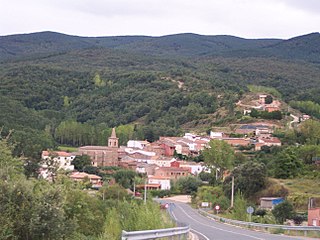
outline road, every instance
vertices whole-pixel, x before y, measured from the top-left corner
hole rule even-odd
[[[289,124],[289,128],[292,129],[294,127],[294,123],[298,123],[299,121],[299,117],[296,116],[292,114],[289,115],[293,118],[293,122],[292,120]]]
[[[179,222],[185,223],[190,225],[191,231],[199,236],[199,240],[234,240],[232,239],[241,240],[280,240],[299,239],[304,240],[309,238],[278,235],[255,231],[241,228],[217,222],[201,215],[196,210],[192,208],[187,204],[178,202],[170,201],[169,208],[174,218]]]

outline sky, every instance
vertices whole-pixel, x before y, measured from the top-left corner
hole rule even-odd
[[[246,38],[278,38],[287,39],[292,37],[320,31],[320,0],[0,0],[0,36],[15,34],[49,31],[81,36],[112,36],[135,35],[160,36],[181,33],[193,33],[205,35],[231,35]]]

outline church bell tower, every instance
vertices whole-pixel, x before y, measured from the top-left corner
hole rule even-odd
[[[118,137],[117,139],[115,128],[112,129],[112,133],[111,135],[108,139],[108,147],[117,148],[118,148]]]

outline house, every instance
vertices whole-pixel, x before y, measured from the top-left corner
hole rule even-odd
[[[191,171],[190,168],[174,167],[159,167],[155,169],[155,175],[153,176],[160,177],[167,177],[174,180],[191,175]]]
[[[154,175],[155,173],[155,169],[159,167],[158,166],[154,164],[142,163],[138,163],[136,168],[136,172],[143,174],[150,175]]]
[[[320,208],[311,208],[309,209],[308,210],[308,226],[320,226]]]
[[[280,140],[276,137],[267,137],[265,138],[259,138],[257,139],[257,143],[255,143],[255,151],[257,151],[261,150],[261,147],[264,146],[269,146],[267,147],[276,146],[281,146],[282,144]]]
[[[58,168],[58,169],[62,169],[68,171],[72,171],[74,170],[74,166],[71,163],[76,156],[75,154],[66,152],[64,151],[42,151],[42,153],[41,157],[43,161],[42,168],[47,168],[47,163],[45,162],[49,159],[52,159]]]
[[[118,166],[118,160],[119,156],[118,149],[118,139],[116,136],[116,132],[114,127],[111,135],[108,139],[108,146],[84,146],[79,148],[78,150],[78,154],[81,155],[89,155],[93,166]]]
[[[150,145],[151,144],[147,141],[141,141],[133,140],[129,140],[127,143],[127,147],[129,148],[133,148],[144,149],[145,147]]]
[[[302,115],[301,121],[305,121],[310,119],[312,118],[308,115],[304,114],[305,115]]]
[[[42,161],[41,165],[39,169],[39,176],[43,178],[44,179],[53,180],[53,179],[55,175],[55,170],[59,170],[72,171],[74,170],[74,165],[70,164],[76,156],[75,154],[62,151],[42,151],[42,156],[41,154]]]
[[[170,190],[171,188],[170,178],[169,177],[153,176],[148,176],[148,184],[158,184],[160,185],[160,189],[163,190]]]
[[[267,96],[268,95],[262,94],[260,95],[259,96],[259,100],[260,104],[265,104],[265,100]]]
[[[265,209],[269,209],[269,210],[273,209],[276,205],[283,202],[285,200],[281,197],[263,197],[261,198],[260,199],[260,208]]]
[[[272,105],[267,105],[269,106],[265,106],[265,111],[270,112],[268,113],[276,111],[280,111],[280,108],[278,106]]]
[[[222,132],[216,132],[210,131],[210,138],[213,139],[221,139],[224,135],[224,133]]]
[[[75,181],[85,181],[87,178],[93,186],[94,187],[101,187],[103,183],[101,177],[93,174],[89,174],[84,172],[73,172],[72,174],[71,172],[70,178],[74,180]]]
[[[225,141],[232,146],[236,146],[234,147],[241,146],[247,146],[251,144],[251,140],[247,138],[224,138],[221,140]]]
[[[187,161],[178,161],[176,162],[180,165],[177,167],[188,168],[189,168],[192,175],[197,175],[202,172],[210,172],[210,170],[206,167],[205,167],[203,163],[199,163]],[[172,167],[174,167],[173,165]]]

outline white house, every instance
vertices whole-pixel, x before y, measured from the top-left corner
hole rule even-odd
[[[190,168],[191,172],[193,175],[197,175],[201,172],[203,171],[208,172],[210,172],[210,168],[209,170],[206,166],[203,165],[205,164],[200,163],[185,161],[178,161],[180,167],[185,168]]]
[[[147,141],[130,140],[129,140],[127,143],[127,147],[132,148],[144,149],[147,146],[151,144]]]
[[[222,132],[216,132],[210,131],[210,138],[215,139],[221,139],[223,137],[224,133]]]
[[[44,160],[42,166],[44,168],[47,166],[46,161],[47,160],[51,157],[56,164],[59,169],[62,169],[68,171],[73,171],[74,169],[74,165],[71,164],[71,163],[76,156],[75,154],[70,153],[62,151],[42,151],[42,155],[41,156],[42,160]]]
[[[77,156],[74,154],[69,153],[62,151],[42,151],[42,156],[41,154],[42,162],[41,166],[39,170],[39,174],[42,178],[47,179],[51,177],[53,177],[52,173],[53,172],[48,169],[49,168],[49,164],[48,160],[52,160],[50,164],[52,168],[53,167],[59,169],[57,170],[62,169],[66,171],[73,171],[75,166],[71,164],[72,160]]]
[[[162,190],[169,190],[171,189],[170,178],[164,177],[159,176],[157,177],[151,175],[149,176],[148,177],[148,184],[160,184],[161,187],[159,188]]]

